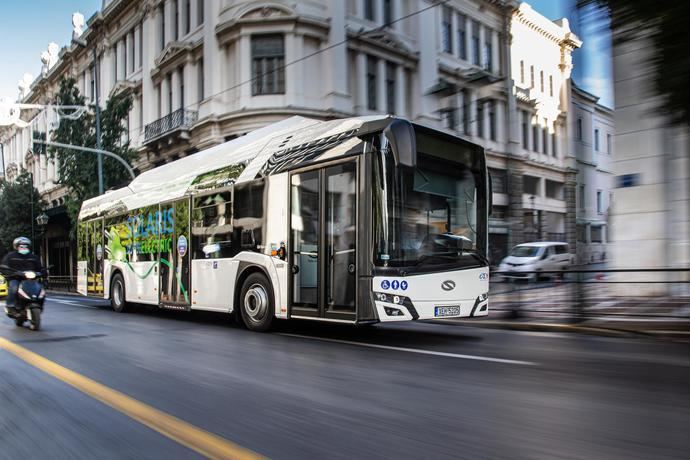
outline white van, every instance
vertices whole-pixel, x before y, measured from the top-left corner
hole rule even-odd
[[[569,251],[569,247],[567,243],[559,242],[533,242],[518,245],[513,248],[508,256],[501,261],[499,268],[499,275],[506,278],[526,279],[530,281],[535,281],[540,277],[539,272],[545,272],[564,271],[572,264],[573,258]],[[555,277],[556,273],[546,273],[542,276]]]

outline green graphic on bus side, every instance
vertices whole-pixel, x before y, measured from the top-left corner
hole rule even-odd
[[[152,255],[155,259],[159,254],[168,253],[173,249],[174,211],[172,207],[164,210],[129,216],[126,222],[111,225],[109,230],[104,231],[107,240],[106,247],[106,254],[109,262],[123,262],[131,272],[141,279],[148,278],[156,266],[162,263],[172,270],[172,264],[162,256],[143,274],[138,273],[131,264],[130,258],[136,255]],[[175,276],[186,303],[189,303],[188,293],[182,282],[181,275],[178,271]]]

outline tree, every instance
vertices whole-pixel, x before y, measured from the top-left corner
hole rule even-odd
[[[34,238],[40,241],[42,231],[33,219],[41,213],[46,205],[40,199],[40,194],[33,186],[31,176],[28,172],[23,170],[14,182],[3,181],[0,187],[0,257],[12,249],[12,241],[19,236],[32,237],[32,221],[34,229]],[[33,216],[31,211],[33,203]],[[36,241],[32,242],[36,247]]]
[[[687,21],[690,16],[690,1],[627,0],[578,0],[579,7],[587,11],[592,4],[596,7],[594,15],[589,15],[589,19],[596,20],[596,15],[601,15],[602,11],[609,14],[611,27],[614,33],[614,41],[625,42],[642,38],[650,40],[656,51],[649,59],[649,68],[652,73],[656,92],[664,99],[660,107],[670,118],[672,123],[686,126],[690,125],[690,55],[690,34],[688,30]]]
[[[75,223],[82,201],[98,195],[97,155],[67,149],[50,147],[47,151],[51,158],[57,159],[59,166],[59,183],[65,185],[70,190],[66,202],[69,218]],[[138,152],[131,148],[127,134],[128,130],[124,122],[132,108],[132,96],[130,92],[124,91],[110,97],[101,113],[101,135],[102,149],[115,153],[131,164]],[[53,132],[52,141],[86,147],[96,148],[95,116],[92,112],[88,112],[76,120],[62,119],[59,127]],[[114,159],[103,156],[103,174],[104,186],[106,190],[126,184],[131,179],[124,167]],[[85,99],[80,93],[73,78],[61,79],[59,91],[55,99],[55,105],[85,105]]]

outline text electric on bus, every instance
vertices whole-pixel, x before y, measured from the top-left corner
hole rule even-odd
[[[115,311],[122,312],[133,304],[148,304],[170,309],[233,312],[252,330],[268,330],[275,318],[295,318],[360,324],[393,321],[488,315],[489,266],[487,259],[487,229],[490,188],[483,149],[462,139],[396,118],[375,116],[326,121],[294,117],[141,174],[128,186],[84,202],[78,222],[78,292],[109,299]]]

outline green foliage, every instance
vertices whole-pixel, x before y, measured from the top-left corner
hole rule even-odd
[[[69,216],[74,224],[82,201],[98,195],[98,185],[97,154],[52,147],[47,151],[52,158],[57,158],[60,166],[59,183],[64,184],[69,189],[69,197],[66,203]],[[108,99],[105,107],[101,112],[101,135],[102,149],[115,153],[131,164],[136,156],[136,152],[125,138],[127,131],[125,121],[132,107],[132,97],[130,92],[121,92]],[[52,141],[86,147],[97,148],[95,114],[93,110],[74,120],[62,119],[58,129],[54,131]],[[126,185],[131,179],[124,167],[114,159],[103,156],[103,173],[105,190]],[[85,105],[85,98],[81,96],[73,78],[61,80],[59,91],[55,99],[55,105]]]
[[[0,187],[0,257],[12,249],[12,242],[16,237],[21,236],[32,238],[32,218],[35,219],[42,211],[45,205],[40,199],[40,194],[33,186],[30,174],[23,170],[16,181],[11,182],[3,181]],[[34,239],[40,241],[42,230],[33,219],[34,229]],[[33,201],[33,217],[31,210],[31,201]],[[35,246],[38,241],[33,241]]]
[[[653,49],[646,62],[653,77],[656,93],[664,99],[659,108],[676,124],[690,126],[690,52],[690,34],[687,23],[690,18],[690,1],[629,0],[578,0],[578,4],[584,12],[591,11],[594,5],[594,12],[585,15],[585,20],[597,21],[604,13],[609,13],[611,28],[614,32],[614,42],[622,43],[643,39],[649,40]]]

